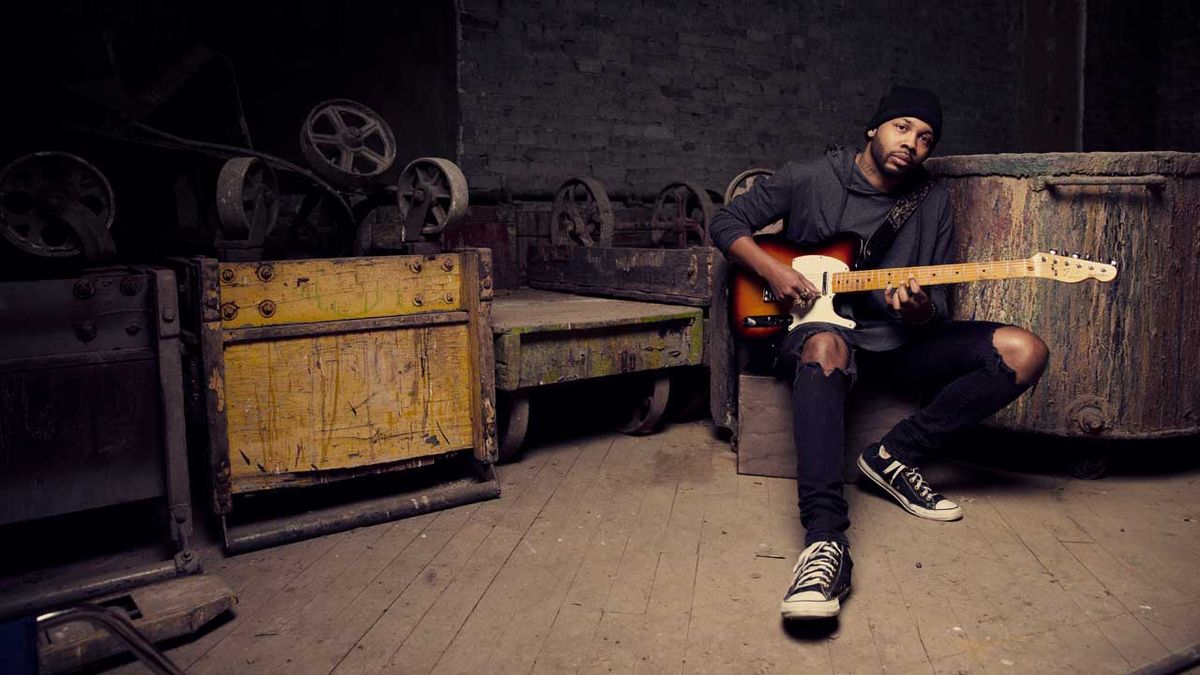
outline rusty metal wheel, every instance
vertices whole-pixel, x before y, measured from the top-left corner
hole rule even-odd
[[[386,239],[402,237],[402,221],[399,214],[398,199],[398,190],[393,186],[375,190],[352,207],[356,225],[356,237],[353,254],[361,256],[367,255],[376,248],[381,236]]]
[[[608,247],[612,245],[615,222],[611,205],[605,188],[599,180],[589,177],[577,177],[566,180],[556,193],[553,201],[550,223],[551,242],[557,245],[572,244],[587,247],[595,246]]]
[[[238,157],[226,161],[218,175],[216,194],[217,211],[220,224],[220,238],[226,242],[237,242],[251,247],[262,246],[268,233],[276,225],[279,209],[279,193],[278,182],[273,169],[260,159],[253,157]]]
[[[729,204],[732,200],[748,191],[757,180],[773,175],[773,170],[765,168],[752,168],[737,174],[727,187],[724,196],[724,203]],[[767,234],[783,232],[783,220],[778,220],[759,231],[760,234]]]
[[[633,435],[643,435],[652,433],[658,429],[667,408],[670,392],[670,374],[661,372],[654,375],[652,381],[644,382],[637,401],[626,424],[620,428],[622,432]]]
[[[731,180],[724,193],[724,203],[728,204],[736,197],[748,191],[756,180],[773,175],[773,170],[765,168],[751,168],[740,173]]]
[[[363,187],[392,167],[396,158],[396,144],[394,135],[390,127],[380,115],[363,104],[347,99],[334,99],[319,103],[311,109],[301,130],[300,145],[305,158],[316,172],[329,180],[347,187]]]
[[[0,229],[11,243],[25,252],[39,257],[64,258],[79,256],[96,259],[111,253],[112,243],[109,231],[115,216],[115,196],[109,181],[99,169],[79,156],[62,152],[38,152],[18,158],[0,172]]]
[[[467,181],[461,169],[453,161],[435,157],[425,157],[411,161],[403,170],[398,181],[397,202],[401,220],[404,224],[404,238],[408,239],[418,233],[427,238],[436,238],[445,227],[458,221],[466,214],[469,201]]]
[[[499,421],[498,438],[498,460],[503,463],[516,457],[523,445],[528,428],[530,406],[528,392],[520,392],[506,393],[498,392],[498,403],[499,411],[497,416]]]
[[[685,249],[690,246],[711,246],[709,226],[717,208],[704,188],[692,182],[676,182],[666,186],[659,193],[651,216],[650,237],[652,244]]]

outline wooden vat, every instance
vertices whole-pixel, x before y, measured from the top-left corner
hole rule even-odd
[[[1051,362],[1039,385],[988,422],[1004,429],[1077,437],[1142,439],[1196,434],[1200,429],[1200,379],[1196,378],[1200,356],[1200,155],[1172,152],[1115,153],[1013,154],[946,157],[928,161],[927,166],[948,185],[956,226],[956,258],[962,261],[1023,258],[1050,248],[1117,262],[1119,273],[1114,283],[1059,284],[1041,280],[1000,281],[953,287],[953,318],[997,320],[1025,327],[1040,335],[1051,348]]]

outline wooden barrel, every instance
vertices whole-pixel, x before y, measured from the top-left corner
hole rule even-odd
[[[1061,436],[1144,439],[1200,433],[1197,417],[1200,412],[1200,154],[1165,152],[1116,153],[1009,154],[947,157],[928,161],[927,166],[946,183],[951,195],[956,231],[955,256],[961,261],[1027,258],[1036,252],[1064,251],[1118,264],[1115,282],[1060,283],[1043,279],[991,281],[953,287],[954,318],[995,320],[1024,327],[1043,337],[1051,349],[1051,362],[1037,387],[988,421],[995,427]]]

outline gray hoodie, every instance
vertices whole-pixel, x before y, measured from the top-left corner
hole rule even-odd
[[[806,162],[789,162],[772,176],[756,181],[750,190],[719,210],[709,227],[715,245],[727,255],[730,244],[783,217],[785,224],[784,235],[803,245],[818,245],[841,233],[855,233],[865,241],[877,230],[898,198],[898,194],[882,192],[871,185],[854,164],[855,148],[832,148],[822,157]],[[803,324],[798,329],[809,335],[825,330],[839,333],[852,346],[873,352],[894,349],[949,314],[945,285],[924,288],[938,308],[938,319],[923,327],[904,325],[885,302],[883,291],[839,295],[836,299],[839,313],[859,323],[855,330],[822,323]],[[927,196],[899,231],[878,267],[922,266],[948,263],[953,225],[948,193],[942,185],[935,183]],[[922,168],[914,178],[927,178]]]

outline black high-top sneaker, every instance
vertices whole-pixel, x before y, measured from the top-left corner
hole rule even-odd
[[[852,563],[847,547],[843,544],[832,541],[818,541],[807,547],[801,554],[793,570],[793,579],[781,604],[781,612],[784,618],[795,619],[827,618],[836,616],[840,610],[840,599],[849,594]]]
[[[935,492],[916,468],[905,465],[890,454],[882,444],[870,446],[857,460],[858,467],[865,475],[891,495],[905,510],[921,518],[940,521],[954,521],[962,518],[962,510],[960,506]]]

